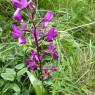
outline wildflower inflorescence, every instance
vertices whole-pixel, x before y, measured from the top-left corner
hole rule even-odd
[[[48,11],[45,15],[41,20],[40,19],[36,25],[34,21],[36,10],[36,4],[31,0],[11,0],[13,5],[16,7],[16,10],[13,15],[12,18],[18,22],[18,23],[22,23],[21,28],[20,28],[15,24],[14,24],[11,26],[12,30],[12,35],[13,39],[18,39],[19,43],[23,45],[25,45],[27,42],[27,40],[25,36],[24,37],[24,33],[28,32],[33,35],[31,35],[34,43],[32,44],[34,44],[36,48],[34,51],[34,49],[29,52],[28,51],[28,56],[29,54],[30,58],[26,58],[25,61],[25,62],[29,63],[27,64],[27,68],[28,68],[33,71],[37,71],[36,70],[40,71],[40,78],[46,78],[51,77],[50,71],[53,72],[57,70],[57,67],[55,66],[46,66],[45,63],[44,57],[48,55],[49,55],[53,58],[51,59],[57,60],[58,58],[58,54],[56,50],[56,48],[53,43],[53,40],[58,36],[56,28],[52,26],[50,29],[47,29],[49,23],[52,19],[54,15],[55,14],[51,11]],[[30,29],[28,29],[26,24],[24,21],[22,24],[23,15],[22,17],[21,11],[26,8],[30,10],[29,13],[31,13],[31,15],[28,15],[32,17],[29,17],[31,21],[31,23],[33,27]],[[42,41],[46,41],[48,43],[47,48],[41,49],[40,50],[41,45],[40,42]],[[41,25],[41,29],[39,29],[39,25]]]

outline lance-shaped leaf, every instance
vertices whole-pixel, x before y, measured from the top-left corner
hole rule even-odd
[[[35,77],[31,71],[31,74],[28,70],[27,73],[27,74],[30,80],[30,81],[34,88],[36,93],[36,95],[47,95],[47,91],[46,93],[45,89],[42,84],[41,81],[40,81],[36,78]]]

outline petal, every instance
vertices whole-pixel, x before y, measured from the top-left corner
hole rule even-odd
[[[34,50],[30,50],[32,51],[28,53],[32,56],[37,55],[37,52]]]
[[[27,3],[28,5],[27,0],[21,0],[22,9],[28,6],[27,5]]]
[[[48,42],[49,40],[49,42],[53,40],[53,38],[57,37],[57,32],[55,28],[56,27],[52,27],[52,29],[51,27],[48,33],[47,40]]]
[[[31,0],[29,0],[27,3],[27,0],[21,0],[22,9],[27,7],[31,2]]]
[[[33,71],[37,70],[37,66],[35,64],[31,63],[30,63],[26,66],[29,68]]]
[[[48,22],[43,22],[42,29],[45,30],[47,28],[48,24]]]
[[[21,3],[17,0],[11,0],[12,4],[17,8],[21,8]]]
[[[26,38],[24,37],[19,37],[19,39],[18,39],[20,44],[26,44]]]
[[[42,59],[44,55],[42,54],[40,54],[40,61]]]
[[[27,63],[31,63],[35,62],[31,59],[29,58],[25,60]]]
[[[15,39],[17,39],[22,36],[22,35],[21,31],[15,32],[16,31],[12,32],[12,37]]]
[[[18,21],[19,23],[21,21],[22,17],[21,12],[20,14],[20,9],[18,8],[13,15],[12,18]]]
[[[51,43],[50,42],[48,49],[49,47],[49,50],[52,54],[54,52],[55,48],[55,46]]]
[[[52,36],[48,36],[47,39],[48,43],[49,42],[53,41],[53,37]]]
[[[13,31],[20,31],[19,27],[15,24],[11,24],[13,25],[11,27]]]
[[[52,72],[57,71],[57,67],[53,66],[49,68]]]
[[[22,30],[25,30],[26,28],[26,23],[23,22],[22,25]]]
[[[46,50],[48,51],[45,50],[44,52],[46,55],[50,54],[50,51]]]
[[[58,53],[54,52],[56,53],[53,53],[53,58],[56,60],[58,60]]]
[[[52,11],[48,11],[44,17],[44,21],[46,22],[50,22],[52,20],[53,16],[54,15]]]

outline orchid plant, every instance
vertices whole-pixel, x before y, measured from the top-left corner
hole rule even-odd
[[[35,17],[37,6],[35,2],[32,1],[34,0],[11,0],[12,4],[16,7],[16,11],[14,13],[12,17],[16,22],[17,20],[17,23],[22,23],[21,28],[19,28],[16,24],[12,24],[11,29],[12,27],[12,35],[13,39],[14,39],[18,40],[19,44],[20,44],[24,45],[28,43],[27,39],[24,35],[25,33],[27,33],[25,34],[30,33],[31,37],[31,40],[33,40],[33,43],[36,49],[32,49],[29,53],[28,51],[29,58],[27,58],[26,57],[25,62],[27,62],[27,68],[30,70],[34,71],[38,71],[39,73],[39,77],[41,80],[46,79],[50,77],[51,77],[51,73],[49,72],[53,72],[57,70],[57,67],[55,66],[50,66],[46,65],[46,63],[44,59],[45,55],[46,57],[47,55],[52,57],[52,60],[58,60],[58,54],[56,50],[56,48],[53,43],[53,41],[58,35],[56,28],[54,26],[50,27],[52,28],[48,27],[49,21],[50,23],[53,18],[54,14],[52,11],[48,11],[44,16],[42,19],[38,20],[37,24],[36,22],[35,24]],[[23,10],[27,8],[29,13],[30,14],[28,18],[30,19],[30,24],[31,22],[32,27],[28,29],[27,26],[28,25],[24,22],[23,17],[21,13],[21,11],[25,11]],[[42,45],[41,41],[46,41],[48,43],[46,47],[47,48],[41,49],[41,45]],[[22,22],[23,20],[23,24]]]

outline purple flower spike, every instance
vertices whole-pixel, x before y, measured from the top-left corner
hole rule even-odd
[[[49,42],[53,40],[53,38],[57,37],[58,33],[57,35],[57,29],[56,31],[55,27],[53,27],[49,30],[47,38],[47,42],[48,40]]]
[[[21,12],[20,14],[20,9],[18,8],[13,15],[12,18],[18,21],[19,23],[21,21],[22,17]]]
[[[19,37],[18,39],[20,44],[26,44],[26,38],[24,37]]]

